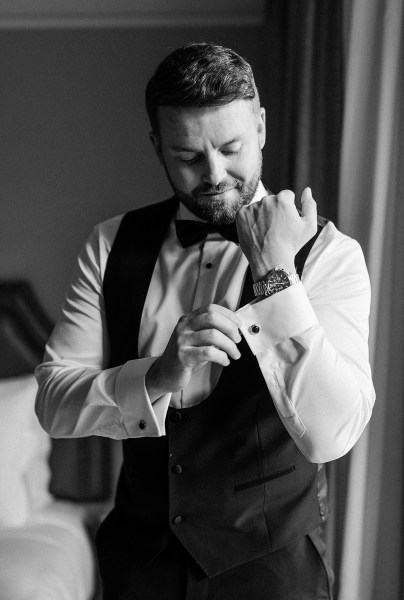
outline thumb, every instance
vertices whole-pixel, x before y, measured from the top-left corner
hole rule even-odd
[[[312,192],[310,187],[304,188],[301,198],[302,209],[301,214],[302,218],[309,224],[317,224],[317,205],[315,201],[312,196]]]

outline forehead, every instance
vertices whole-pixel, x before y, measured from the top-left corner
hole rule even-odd
[[[257,116],[254,110],[253,101],[240,99],[222,106],[210,107],[173,107],[163,106],[158,108],[159,130],[160,138],[163,144],[193,143],[194,144],[208,139],[213,145],[220,145],[231,139],[244,137],[250,134],[255,130],[254,125],[257,121]]]

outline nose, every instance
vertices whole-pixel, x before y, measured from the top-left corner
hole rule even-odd
[[[203,182],[212,185],[217,185],[226,178],[227,173],[224,165],[220,155],[216,154],[217,155],[211,156],[206,158],[202,175]]]

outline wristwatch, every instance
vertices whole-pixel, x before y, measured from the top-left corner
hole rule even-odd
[[[291,273],[279,267],[275,267],[268,272],[265,278],[253,284],[254,295],[257,297],[260,296],[270,296],[291,286],[300,282],[299,274]]]

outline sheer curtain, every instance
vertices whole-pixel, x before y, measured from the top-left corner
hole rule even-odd
[[[373,296],[371,320],[371,356],[377,399],[372,420],[351,456],[340,582],[338,600],[398,600],[403,598],[403,487],[404,321],[404,185],[404,13],[402,0],[347,0],[347,41],[346,85],[340,177],[339,224],[342,230],[359,240],[365,252],[371,279]]]

